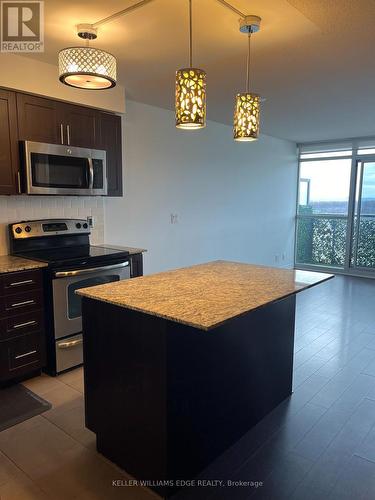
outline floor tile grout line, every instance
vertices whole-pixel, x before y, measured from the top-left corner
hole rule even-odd
[[[37,483],[35,481],[32,477],[9,456],[5,451],[0,449],[0,451],[16,468],[32,482],[34,486],[35,486],[44,493],[49,500],[53,500],[47,492]],[[1,496],[0,495],[0,500],[1,500]]]

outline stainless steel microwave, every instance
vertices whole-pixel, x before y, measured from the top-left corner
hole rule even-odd
[[[24,180],[26,193],[34,195],[63,195],[102,196],[107,195],[107,184],[106,151],[60,145],[23,141],[24,167]]]

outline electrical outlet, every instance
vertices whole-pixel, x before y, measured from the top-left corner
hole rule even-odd
[[[173,224],[177,224],[178,222],[178,214],[172,214],[171,212],[170,217],[170,223]]]
[[[90,228],[94,228],[95,222],[95,218],[92,216],[87,216],[87,221],[89,225]]]

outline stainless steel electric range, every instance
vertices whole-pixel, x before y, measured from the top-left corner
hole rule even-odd
[[[47,365],[46,370],[50,375],[55,375],[83,363],[82,346],[82,325],[81,298],[75,293],[78,289],[130,278],[130,263],[127,251],[98,246],[91,246],[89,241],[90,229],[87,220],[73,219],[51,219],[43,220],[25,221],[9,225],[9,230],[11,254],[47,263],[45,274],[45,289],[47,348]]]

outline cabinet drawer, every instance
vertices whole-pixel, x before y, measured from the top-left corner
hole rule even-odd
[[[0,343],[0,357],[1,361],[0,366],[0,379],[4,380],[23,375],[34,370],[40,369],[44,364],[44,346],[42,342],[42,334],[38,333],[34,333]]]
[[[42,292],[39,290],[24,293],[20,293],[7,296],[3,297],[3,305],[2,316],[19,315],[31,311],[29,312],[44,308],[43,307]]]
[[[42,288],[42,272],[38,270],[33,270],[31,271],[26,271],[22,272],[10,273],[3,275],[1,282],[0,293],[4,295],[15,294],[21,293]]]
[[[43,317],[42,311],[34,311],[29,313],[10,317],[0,320],[0,340],[4,340],[29,333],[44,330]]]

